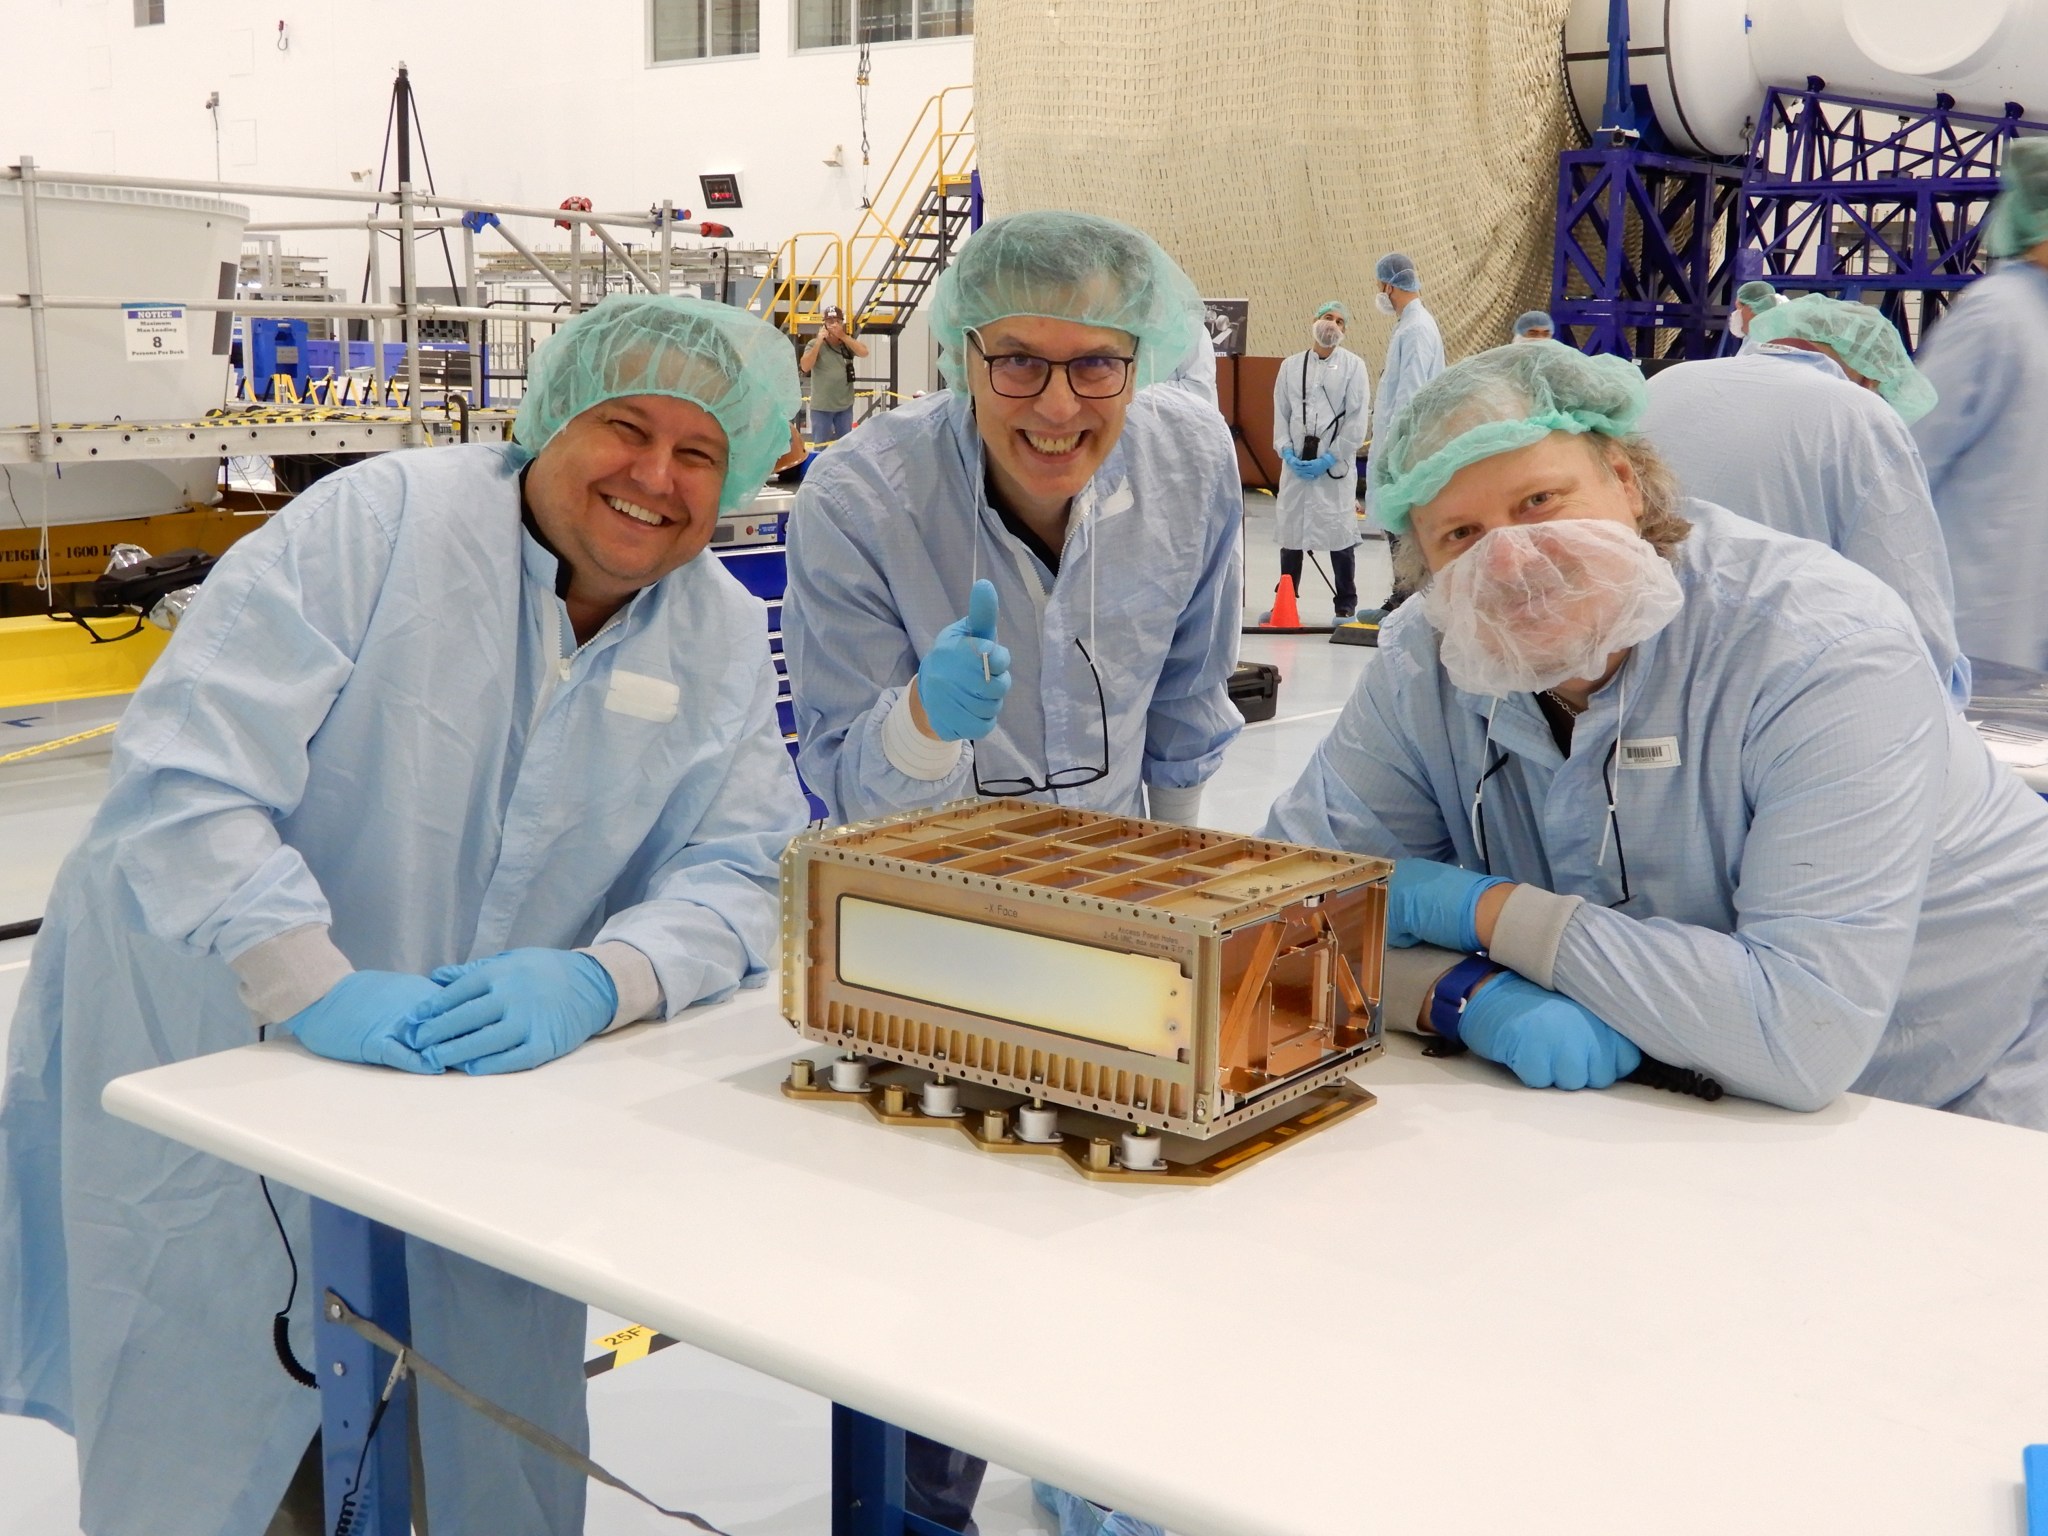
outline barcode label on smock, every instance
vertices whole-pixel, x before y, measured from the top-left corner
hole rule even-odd
[[[1676,737],[1622,740],[1620,748],[1620,766],[1625,769],[1651,769],[1675,767],[1680,764],[1679,742]]]

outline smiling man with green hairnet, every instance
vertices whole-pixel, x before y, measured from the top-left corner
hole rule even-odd
[[[1192,823],[1204,785],[1244,722],[1227,695],[1241,620],[1241,495],[1233,445],[1218,411],[1173,375],[1201,339],[1204,313],[1191,281],[1147,235],[1111,220],[1072,212],[1027,212],[992,221],[966,242],[935,288],[930,321],[950,390],[872,419],[810,470],[791,526],[784,631],[805,779],[841,820],[856,820],[991,793]],[[957,1530],[968,1529],[984,1463],[913,1435],[905,1459],[911,1511]],[[1040,1497],[1071,1504],[1076,1530],[1099,1525],[1084,1502],[1046,1488]]]
[[[1026,212],[995,220],[970,237],[935,287],[930,320],[948,390],[872,420],[813,467],[791,526],[784,629],[805,779],[839,819],[856,820],[987,793],[1018,796],[1187,822],[1243,720],[1227,696],[1241,619],[1239,550],[1242,503],[1233,446],[1220,415],[1187,386],[1164,386],[1201,338],[1204,312],[1190,280],[1149,236],[1109,219],[1067,212]]]
[[[677,1013],[765,978],[777,929],[777,857],[807,812],[775,720],[776,682],[760,607],[704,550],[721,509],[745,504],[789,447],[798,378],[787,340],[745,312],[693,300],[616,296],[567,324],[535,354],[518,443],[392,452],[323,479],[231,550],[216,568],[122,719],[104,805],[56,881],[15,1022],[0,1138],[0,1406],[76,1431],[86,1529],[165,1536],[321,1528],[317,1399],[283,1374],[265,1343],[286,1265],[254,1176],[112,1121],[99,1098],[112,1076],[242,1045],[273,1025],[319,1056],[425,1074],[509,1072],[539,1066],[609,1029]],[[428,1243],[407,1239],[413,1340],[467,1383],[574,1444],[585,1442],[580,1305]],[[581,1530],[585,1480],[438,1393],[419,1402],[427,1510],[435,1529],[526,1536]],[[297,1254],[309,1252],[307,1200],[279,1186],[277,1208]],[[303,1287],[290,1322],[306,1359],[313,1297]]]

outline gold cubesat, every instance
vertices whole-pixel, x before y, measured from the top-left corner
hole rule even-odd
[[[889,1124],[957,1125],[988,1151],[1058,1151],[1088,1175],[1174,1182],[1213,1179],[1374,1102],[1345,1073],[1382,1050],[1378,1013],[1388,861],[1021,800],[977,800],[798,836],[783,857],[783,1012],[803,1035],[845,1053],[827,1069],[801,1058],[784,1089],[795,1098],[861,1099]]]

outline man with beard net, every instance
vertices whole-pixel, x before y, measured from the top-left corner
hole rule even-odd
[[[1704,503],[1680,501],[1667,468],[1633,432],[1645,395],[1634,368],[1550,342],[1508,346],[1467,359],[1424,388],[1387,431],[1371,466],[1377,505],[1425,597],[1387,622],[1378,658],[1298,782],[1275,804],[1265,834],[1396,859],[1388,906],[1387,1019],[1458,1041],[1536,1086],[1606,1086],[1645,1055],[1716,1078],[1733,1092],[1796,1109],[1817,1109],[1847,1089],[2048,1130],[2048,811],[1953,712],[1911,616],[1895,593],[1838,554]]]

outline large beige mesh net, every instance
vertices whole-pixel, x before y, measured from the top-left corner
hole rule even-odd
[[[1052,206],[1097,212],[1141,225],[1182,262],[1205,295],[1251,299],[1251,353],[1282,356],[1303,347],[1313,305],[1334,295],[1351,305],[1350,345],[1378,367],[1391,323],[1372,311],[1374,261],[1393,248],[1414,256],[1452,359],[1508,340],[1514,315],[1548,300],[1558,150],[1566,145],[1568,114],[1560,67],[1560,27],[1571,0],[979,0],[975,56],[978,151],[992,214]]]

